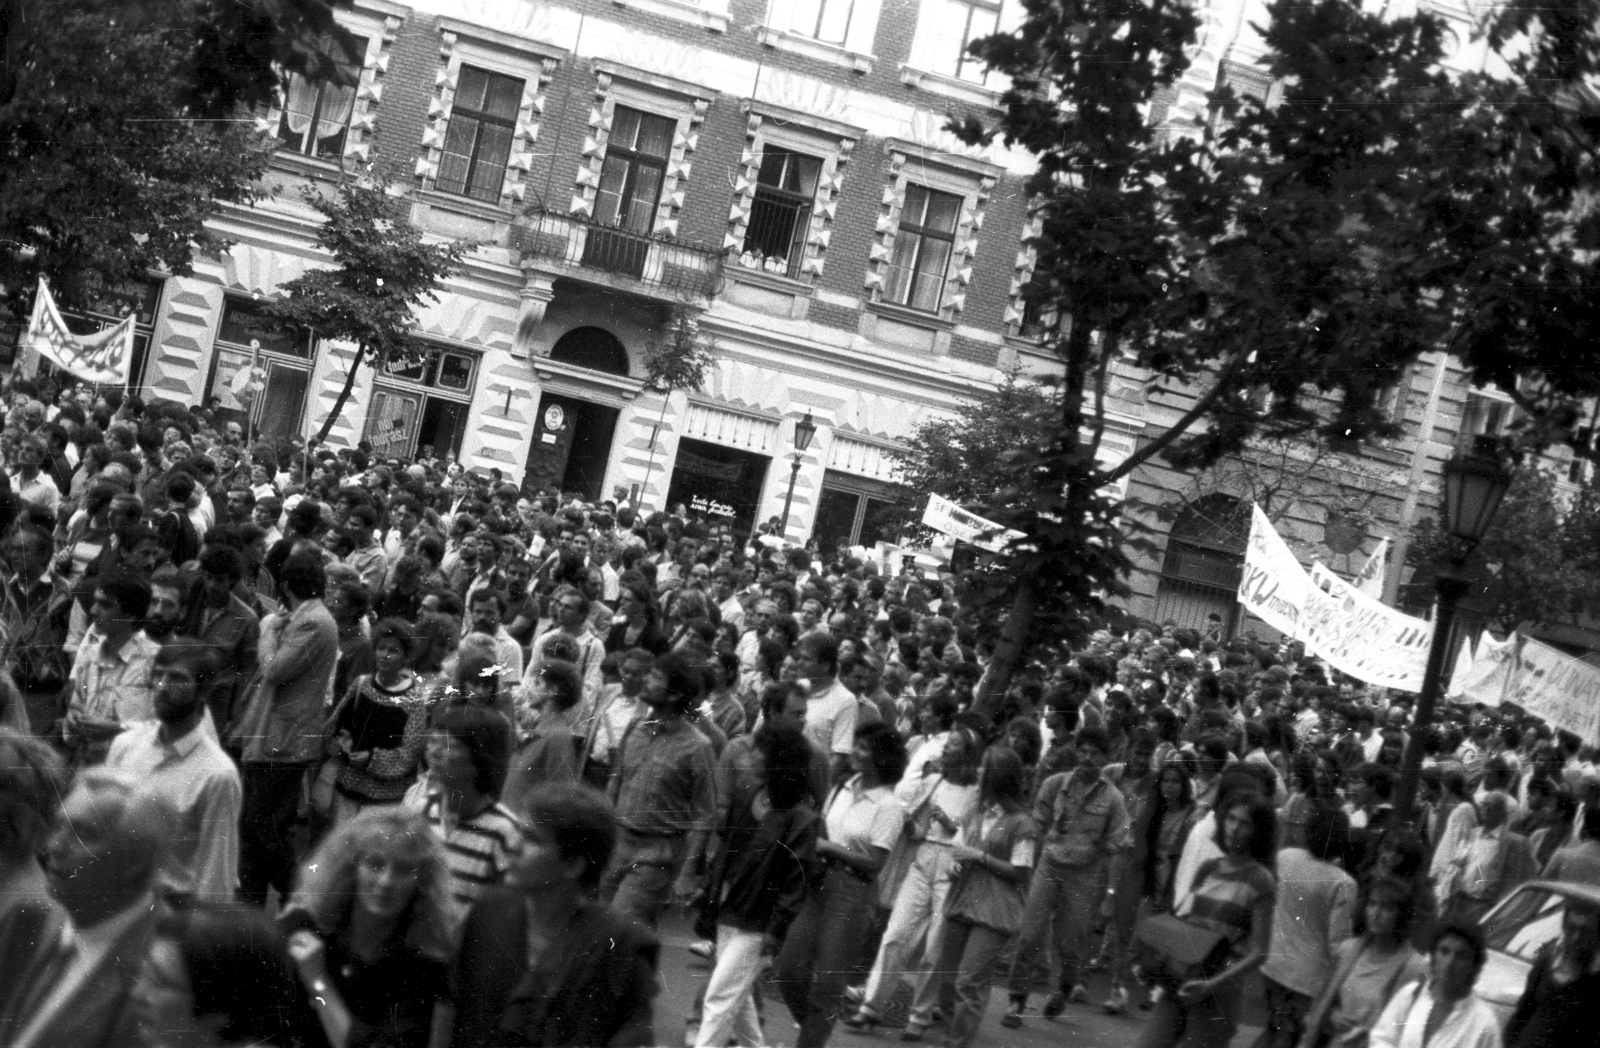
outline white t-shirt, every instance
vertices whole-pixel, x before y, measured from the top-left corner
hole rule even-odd
[[[903,830],[904,810],[887,785],[864,790],[858,774],[832,792],[825,816],[828,839],[842,847],[860,849],[876,847],[888,850],[893,848]]]
[[[857,721],[857,706],[855,696],[835,679],[825,691],[808,698],[804,733],[819,747],[829,754],[850,754],[853,748]]]

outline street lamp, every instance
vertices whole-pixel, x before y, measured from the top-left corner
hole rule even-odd
[[[1422,685],[1394,799],[1394,809],[1401,825],[1410,823],[1415,814],[1415,802],[1422,761],[1424,737],[1431,726],[1439,693],[1443,690],[1444,663],[1448,653],[1458,603],[1469,587],[1469,580],[1459,573],[1466,559],[1484,537],[1511,482],[1512,474],[1500,458],[1494,437],[1476,437],[1470,453],[1456,455],[1444,464],[1444,496],[1441,512],[1445,533],[1459,541],[1459,553],[1443,560],[1447,569],[1437,572],[1434,581],[1437,598],[1433,634]]]
[[[815,435],[817,428],[809,411],[795,425],[793,438],[795,450],[792,456],[791,476],[786,495],[779,531],[780,536],[786,535],[792,499],[803,456]]]

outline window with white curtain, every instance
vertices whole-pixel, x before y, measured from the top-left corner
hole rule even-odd
[[[367,39],[356,36],[348,59],[339,62],[340,70],[350,82],[350,86],[340,86],[331,82],[313,81],[296,72],[289,75],[277,136],[282,147],[307,156],[335,159],[342,155],[354,106],[357,80],[368,45]]]

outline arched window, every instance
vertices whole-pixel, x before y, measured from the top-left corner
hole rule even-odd
[[[1237,627],[1240,611],[1237,599],[1251,517],[1249,504],[1223,494],[1212,494],[1190,504],[1180,513],[1169,536],[1158,589],[1154,620],[1161,624],[1171,619],[1180,626],[1194,628],[1204,635],[1230,636]]]
[[[550,359],[597,371],[624,376],[629,375],[629,356],[623,344],[611,333],[599,327],[579,327],[571,330],[558,339],[550,353]]]

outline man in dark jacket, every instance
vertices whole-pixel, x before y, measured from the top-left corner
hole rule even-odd
[[[656,972],[658,945],[653,937],[598,903],[594,895],[617,839],[617,820],[605,798],[591,787],[549,786],[531,795],[521,813],[526,827],[523,848],[504,885],[481,895],[466,920],[453,977],[456,1018],[451,1044],[456,1048],[484,1048],[509,1042],[555,1046],[637,1046],[654,1045],[652,1000],[660,988]]]
[[[1562,936],[1542,950],[1529,973],[1521,999],[1508,1022],[1504,1038],[1505,1048],[1554,1048],[1565,1045],[1594,1044],[1600,1037],[1600,1023],[1593,1002],[1600,997],[1600,907],[1573,899],[1568,901],[1562,917]]]

